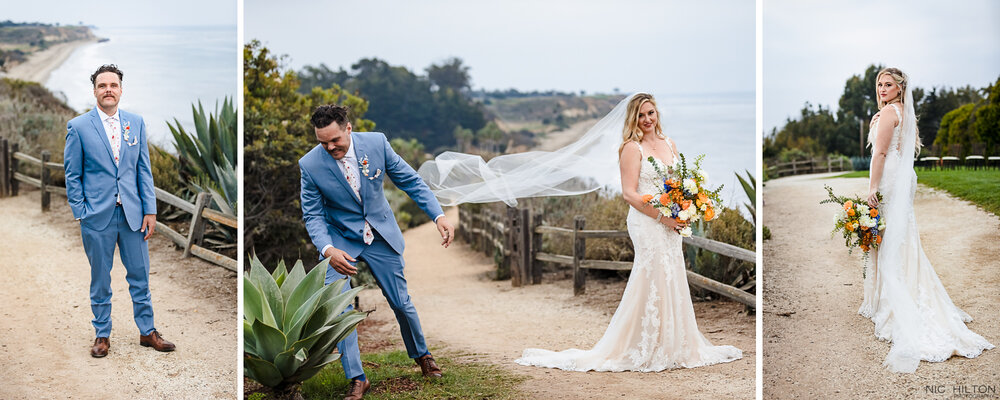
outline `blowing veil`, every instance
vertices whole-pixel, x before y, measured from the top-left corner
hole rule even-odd
[[[575,142],[554,151],[534,151],[501,155],[486,161],[480,156],[455,152],[444,152],[431,161],[426,162],[419,168],[418,172],[444,207],[463,203],[478,203],[502,201],[512,207],[516,206],[518,198],[579,195],[603,188],[620,191],[620,179],[617,152],[622,140],[628,102],[636,95],[632,94],[621,101],[604,117]]]

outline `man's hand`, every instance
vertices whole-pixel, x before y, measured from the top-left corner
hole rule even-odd
[[[438,230],[443,240],[442,245],[446,248],[451,244],[454,238],[454,232],[455,230],[453,226],[447,219],[445,216],[441,216],[441,217],[437,219],[436,224]]]
[[[141,227],[141,231],[146,233],[143,240],[147,240],[153,234],[155,230],[156,220],[156,214],[148,214],[143,216],[143,221]]]
[[[329,264],[338,272],[344,275],[352,276],[357,274],[357,268],[349,263],[348,261],[353,262],[357,261],[344,251],[331,246],[326,251],[324,254],[324,258],[330,258]]]

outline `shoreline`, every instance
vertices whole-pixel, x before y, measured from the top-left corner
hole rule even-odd
[[[2,75],[3,77],[36,82],[44,86],[49,77],[54,70],[63,64],[76,49],[87,44],[97,43],[98,38],[60,43],[49,48],[43,51],[31,54],[26,62],[11,67],[9,71]]]

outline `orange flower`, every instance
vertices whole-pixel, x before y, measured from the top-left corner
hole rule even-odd
[[[877,244],[881,244],[882,242],[883,237],[884,236],[881,235],[877,236],[876,241]]]
[[[843,206],[845,210],[847,210],[853,208],[853,202],[849,200],[845,202]]]
[[[845,224],[845,229],[852,232],[855,230],[855,227],[849,222]]]
[[[872,210],[871,208],[869,213],[870,217],[874,218],[878,216],[878,210],[873,208]]]
[[[671,200],[669,194],[663,194],[662,196],[661,194],[659,201],[663,206],[667,206],[670,204]]]
[[[648,203],[652,200],[653,196],[654,195],[648,194],[644,194],[641,199],[643,203]]]
[[[864,251],[866,252],[869,251],[869,247],[866,245],[862,244],[861,246],[860,244],[860,248]]]
[[[682,210],[686,210],[687,209],[691,206],[692,202],[689,200],[684,200],[681,202],[681,206]]]
[[[705,210],[704,218],[707,222],[715,218],[715,213],[714,208],[709,207]]]
[[[854,217],[856,213],[854,209],[855,208],[851,208],[847,210],[847,215],[850,217]]]

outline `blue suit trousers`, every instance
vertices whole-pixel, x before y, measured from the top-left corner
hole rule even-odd
[[[114,257],[114,250],[117,244],[122,262],[126,269],[126,276],[133,305],[134,320],[142,335],[148,335],[154,330],[153,313],[148,283],[149,267],[148,244],[143,238],[145,234],[140,231],[133,231],[130,227],[120,204],[115,209],[111,222],[105,229],[98,231],[81,224],[81,232],[84,248],[91,265],[91,278],[90,291],[91,305],[94,316],[92,323],[95,328],[97,337],[110,337],[112,324],[111,319],[111,273]]]
[[[392,248],[377,232],[373,231],[375,239],[357,258],[366,262],[394,313],[397,320],[405,347],[410,358],[418,358],[429,354],[416,310],[407,291],[406,281],[403,272],[404,264],[403,257]],[[338,344],[342,366],[348,379],[360,376],[364,372],[361,363],[357,332],[355,331]],[[329,284],[346,276],[328,266],[325,283]],[[344,285],[344,291],[350,289],[349,285]],[[348,306],[347,311],[351,310],[354,306]]]

